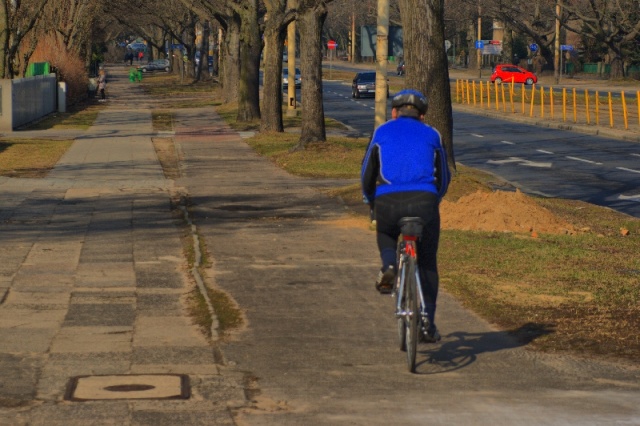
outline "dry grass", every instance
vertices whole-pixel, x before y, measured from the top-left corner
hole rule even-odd
[[[27,139],[16,139],[14,140],[6,139],[0,141],[0,176],[24,178],[43,178],[51,170],[73,142],[72,140],[49,140]]]

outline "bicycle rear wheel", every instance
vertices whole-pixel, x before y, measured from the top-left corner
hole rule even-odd
[[[396,314],[401,314],[397,318],[397,326],[399,349],[402,351],[406,351],[406,319],[403,313],[407,311],[405,292],[406,294],[406,281],[404,277],[406,272],[404,264],[399,261],[399,269],[397,275],[397,279],[398,281],[396,289],[396,298],[399,299],[399,304],[396,300]]]
[[[415,372],[416,367],[417,345],[418,341],[419,325],[418,299],[416,275],[416,261],[413,257],[408,260],[407,267],[404,297],[405,301],[405,333],[407,365],[410,372]]]

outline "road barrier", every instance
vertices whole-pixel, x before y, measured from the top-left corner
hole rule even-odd
[[[529,87],[524,84],[506,83],[499,84],[485,81],[456,80],[455,94],[455,101],[460,104],[464,104],[483,109],[494,109],[499,112],[516,114],[518,113],[528,117],[553,120],[582,125],[605,127],[639,133],[640,129],[640,90],[635,92],[635,100],[628,102],[624,91],[614,93],[608,92],[602,94],[597,91],[579,90],[575,88],[558,88],[533,85]]]

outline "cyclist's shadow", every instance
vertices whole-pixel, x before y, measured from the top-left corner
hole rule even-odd
[[[439,345],[421,344],[418,349],[418,364],[416,370],[417,374],[435,374],[448,372],[463,368],[475,362],[479,354],[525,346],[538,338],[555,332],[553,324],[526,323],[515,329],[510,330],[479,333],[456,332],[443,336],[443,343]]]

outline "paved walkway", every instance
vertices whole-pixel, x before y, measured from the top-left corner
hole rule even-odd
[[[236,133],[228,129],[211,108],[177,109],[174,142],[181,159],[181,178],[165,180],[152,146],[151,110],[123,69],[111,68],[110,99],[93,128],[79,136],[67,154],[45,180],[0,179],[0,425],[337,425],[441,424],[446,425],[569,425],[640,424],[640,369],[636,366],[533,353],[522,343],[473,315],[446,294],[441,295],[438,316],[444,336],[440,345],[420,345],[418,375],[407,374],[403,354],[397,347],[391,298],[378,296],[372,284],[377,264],[374,238],[366,223],[347,214],[340,203],[316,190],[326,183],[290,176],[253,152]],[[186,273],[181,240],[185,230],[173,213],[171,201],[188,192],[193,220],[208,249],[212,264],[203,272],[208,285],[226,291],[239,305],[245,317],[244,328],[223,339],[206,340],[186,314],[185,303],[196,287]]]
[[[233,424],[226,402],[232,398],[244,403],[242,382],[222,379],[214,347],[191,322],[184,305],[194,287],[186,275],[179,223],[171,214],[170,199],[175,192],[172,181],[165,179],[152,144],[151,110],[141,104],[137,88],[126,80],[126,70],[110,71],[110,99],[92,128],[77,137],[71,148],[45,179],[0,179],[0,377],[0,425],[175,424]],[[181,395],[183,383],[175,383],[174,374],[186,375],[192,399],[160,400],[152,398]],[[98,401],[64,403],[65,397]],[[91,376],[78,381],[74,394],[72,378]],[[100,390],[108,384],[115,387],[113,391]]]

